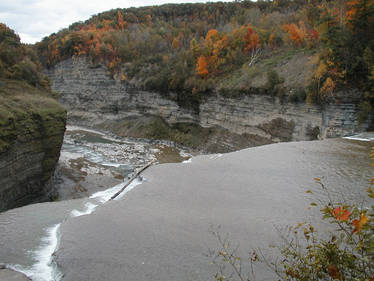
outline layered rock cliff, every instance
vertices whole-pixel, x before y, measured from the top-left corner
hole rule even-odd
[[[61,62],[47,72],[51,80],[53,89],[61,94],[61,101],[68,109],[69,121],[90,126],[103,126],[123,135],[141,137],[170,138],[178,142],[208,151],[228,151],[245,147],[281,141],[304,140],[342,136],[353,134],[366,129],[368,124],[358,124],[357,113],[358,108],[355,98],[358,94],[353,91],[337,94],[338,99],[334,103],[321,106],[314,105],[308,106],[303,102],[294,103],[285,101],[280,97],[261,94],[245,94],[235,97],[227,97],[218,94],[205,97],[196,108],[179,107],[177,95],[172,93],[163,94],[141,90],[133,87],[130,83],[111,78],[105,66],[90,63],[87,59],[81,57],[69,59]],[[287,68],[289,64],[285,63],[275,68],[277,72],[286,75],[288,70],[307,76],[303,71],[311,71],[310,67],[305,70],[306,61],[298,65],[297,69]],[[289,82],[287,86],[288,91],[293,91],[292,86],[298,87],[305,82],[299,79]],[[261,77],[257,78],[257,88],[261,87]],[[288,77],[300,77],[296,74]],[[303,58],[297,58],[298,62]]]
[[[0,211],[38,201],[50,199],[52,195],[48,183],[53,173],[59,157],[66,123],[66,111],[57,101],[50,97],[50,93],[45,90],[37,89],[21,81],[1,79],[0,96]]]

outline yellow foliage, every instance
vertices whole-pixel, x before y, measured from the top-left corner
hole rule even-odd
[[[361,231],[363,226],[368,223],[369,220],[368,219],[365,215],[366,214],[362,213],[360,214],[360,218],[359,220],[355,219],[352,223],[353,224],[355,228],[354,228],[353,232],[359,232]]]
[[[174,38],[172,42],[172,47],[173,49],[177,49],[180,48],[180,43],[178,39],[179,38]]]
[[[271,34],[269,37],[269,44],[272,49],[275,48],[275,35],[276,34],[272,33]]]
[[[333,80],[329,77],[328,77],[321,88],[320,93],[321,91],[321,94],[325,95],[329,94],[333,94],[332,93],[335,87],[335,84]]]
[[[190,49],[195,57],[196,56],[198,56],[196,55],[200,52],[200,48],[195,38],[193,38],[190,42]]]
[[[112,69],[115,65],[116,64],[112,61],[111,61],[108,66],[109,69]]]
[[[315,73],[315,77],[318,79],[320,79],[326,74],[328,69],[326,64],[322,61],[320,61],[320,62],[317,69]]]
[[[313,103],[313,95],[310,93],[308,93],[306,99],[306,103],[308,107],[312,105]]]

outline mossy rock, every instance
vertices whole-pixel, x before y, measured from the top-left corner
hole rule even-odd
[[[0,162],[6,163],[0,170],[0,211],[8,208],[20,206],[33,201],[39,196],[45,196],[44,186],[52,175],[59,158],[66,122],[66,111],[57,101],[52,98],[52,94],[45,90],[32,87],[25,83],[20,81],[8,80],[1,79],[0,82],[4,85],[0,89]]]

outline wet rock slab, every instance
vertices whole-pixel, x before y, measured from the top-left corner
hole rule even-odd
[[[3,281],[31,281],[31,279],[30,279],[21,273],[15,271],[10,269],[5,268],[0,265],[0,280]]]
[[[366,181],[372,174],[368,154],[372,144],[346,140],[330,140],[324,141],[276,144],[239,151],[234,153],[194,157],[189,163],[156,165],[144,172],[145,183],[138,186],[119,201],[111,201],[99,208],[92,214],[63,222],[61,229],[61,243],[55,259],[64,275],[62,281],[105,280],[111,281],[128,280],[213,280],[217,269],[211,263],[213,250],[218,248],[218,241],[211,235],[210,230],[219,226],[223,235],[229,233],[234,245],[241,244],[239,255],[245,257],[252,248],[269,249],[269,244],[276,244],[280,242],[277,226],[295,225],[299,222],[310,221],[319,229],[326,227],[319,223],[319,211],[315,209],[307,210],[312,198],[304,192],[309,189],[318,194],[320,187],[312,180],[318,176],[336,194],[344,194],[346,199],[361,200],[365,197]],[[268,270],[260,268],[257,277],[261,280],[274,277]]]

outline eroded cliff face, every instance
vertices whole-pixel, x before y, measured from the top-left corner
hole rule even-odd
[[[53,195],[48,185],[49,180],[53,174],[56,165],[59,158],[66,122],[66,110],[62,107],[54,99],[34,93],[38,91],[30,86],[7,80],[9,81],[1,81],[2,89],[0,92],[0,99],[3,106],[0,107],[0,211],[38,201],[42,201],[50,199]]]
[[[358,109],[354,98],[357,93],[353,92],[340,93],[339,103],[322,106],[308,106],[304,103],[295,103],[283,102],[281,98],[258,94],[246,95],[235,98],[230,98],[219,95],[206,97],[200,104],[198,110],[185,108],[179,106],[173,93],[167,93],[168,97],[158,93],[145,91],[132,87],[129,83],[116,79],[111,78],[105,67],[99,64],[94,66],[84,58],[73,58],[57,64],[53,69],[48,70],[48,74],[53,84],[53,89],[61,94],[61,101],[68,109],[68,117],[71,122],[92,126],[104,126],[124,135],[140,137],[149,137],[149,128],[160,131],[165,130],[165,126],[174,129],[178,129],[181,134],[173,133],[171,139],[183,144],[195,146],[206,151],[229,151],[250,146],[282,141],[305,140],[349,135],[367,129],[367,123],[359,126],[356,114]],[[199,127],[200,140],[194,140],[189,134],[196,131]],[[161,118],[157,123],[154,118]]]

